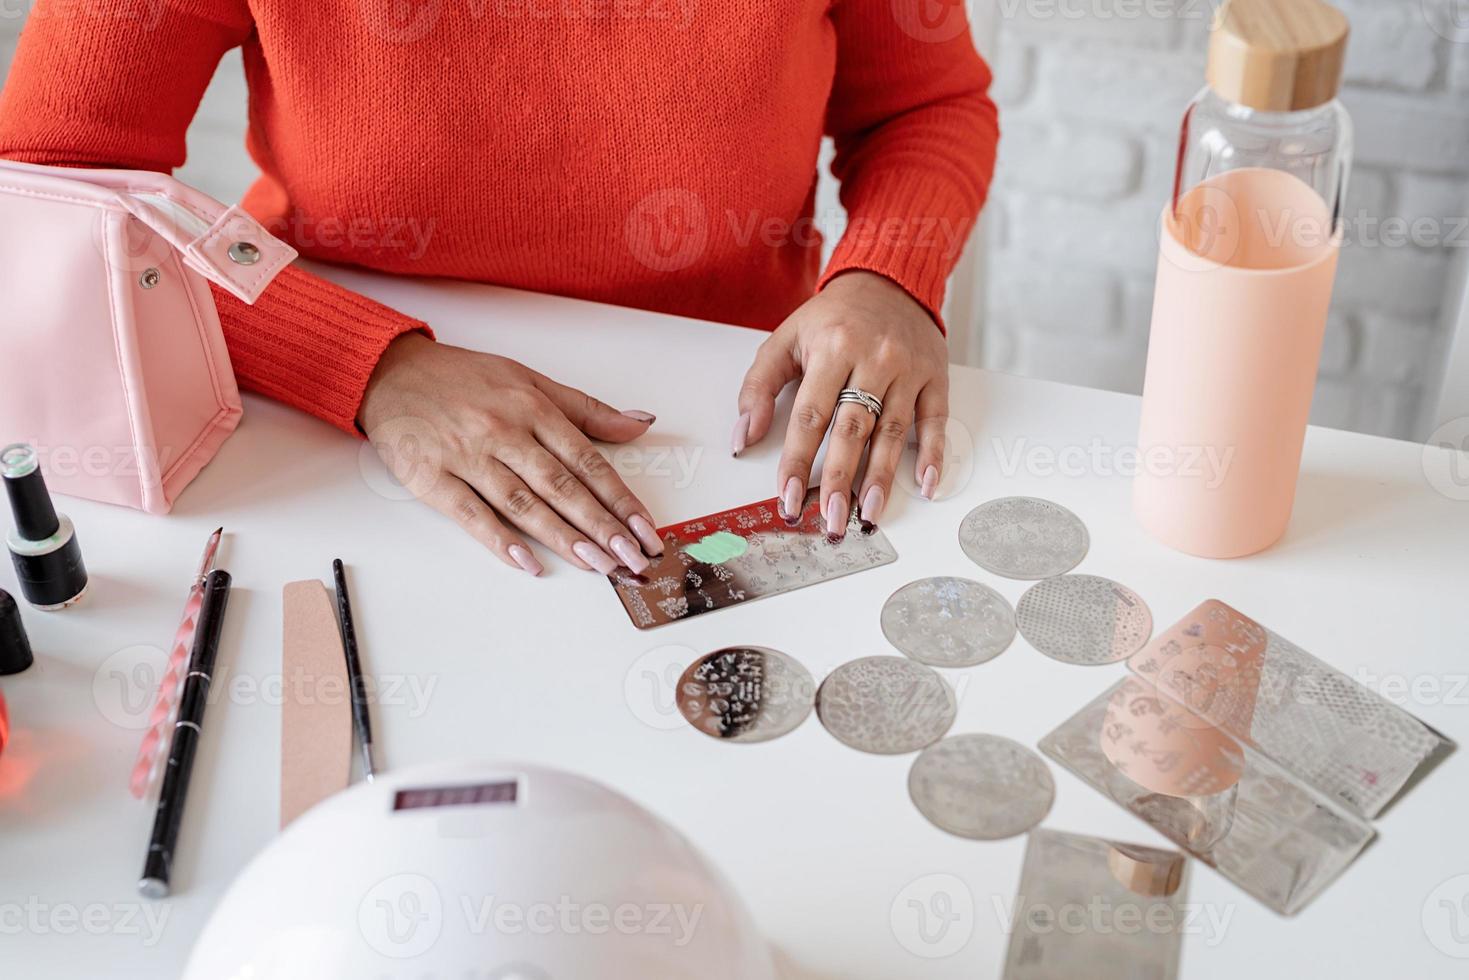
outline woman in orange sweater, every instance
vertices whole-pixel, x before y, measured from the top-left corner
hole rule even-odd
[[[766,437],[779,392],[800,381],[774,488],[788,517],[798,511],[820,443],[831,430],[820,495],[829,528],[842,531],[864,448],[870,457],[856,493],[863,518],[880,521],[908,431],[917,426],[917,482],[930,497],[942,469],[948,362],[939,317],[944,284],[986,196],[999,135],[986,67],[974,50],[959,0],[370,0],[38,0],[26,26],[0,102],[0,155],[32,163],[167,171],[184,163],[186,130],[223,52],[241,45],[250,94],[248,149],[262,173],[243,205],[305,256],[387,272],[488,282],[772,330],[737,395],[734,453]],[[555,364],[531,366],[434,342],[429,326],[298,269],[288,269],[253,308],[215,292],[240,386],[295,405],[347,431],[382,436],[408,416],[432,424],[445,452],[423,497],[515,567],[541,573],[526,538],[536,539],[574,565],[604,573],[620,562],[639,572],[662,550],[651,515],[588,440],[631,441],[654,422],[647,412],[615,410],[553,380]],[[812,222],[817,152],[823,133],[833,136],[847,228],[824,271]],[[393,466],[395,439],[375,439]],[[629,349],[623,370],[637,370],[638,351]]]

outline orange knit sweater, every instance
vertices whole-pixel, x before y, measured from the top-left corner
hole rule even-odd
[[[393,273],[476,280],[772,329],[818,287],[820,243],[812,228],[816,159],[822,134],[834,136],[847,226],[824,275],[865,268],[895,280],[937,317],[946,278],[987,193],[998,135],[987,70],[970,42],[962,4],[930,0],[122,0],[39,0],[26,26],[0,102],[0,155],[35,163],[169,170],[184,162],[186,130],[224,51],[242,45],[250,95],[248,148],[263,174],[244,199],[248,210],[305,256]],[[229,350],[241,385],[299,407],[350,431],[370,373],[389,340],[424,324],[297,269],[288,269],[252,308],[216,291]]]

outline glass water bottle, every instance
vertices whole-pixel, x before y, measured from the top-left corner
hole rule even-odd
[[[1160,254],[1145,387],[1134,503],[1139,521],[1162,542],[1187,553],[1214,558],[1240,557],[1267,548],[1282,536],[1289,521],[1339,252],[1343,205],[1352,152],[1351,120],[1336,98],[1349,27],[1344,14],[1320,0],[1227,0],[1214,23],[1208,58],[1208,84],[1184,114],[1174,189],[1161,221]]]

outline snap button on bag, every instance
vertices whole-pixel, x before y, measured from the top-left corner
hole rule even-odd
[[[227,252],[229,258],[238,265],[253,265],[258,261],[261,255],[259,248],[251,243],[242,241],[231,244]]]

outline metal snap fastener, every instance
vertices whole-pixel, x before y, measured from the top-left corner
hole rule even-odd
[[[140,287],[146,290],[151,289],[158,285],[161,280],[161,274],[157,268],[150,267],[144,270],[138,280]]]
[[[260,249],[252,243],[240,241],[230,245],[227,253],[229,258],[237,264],[246,265],[252,265],[260,259]]]

